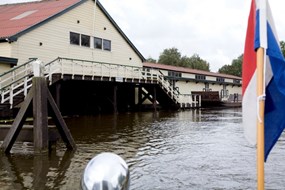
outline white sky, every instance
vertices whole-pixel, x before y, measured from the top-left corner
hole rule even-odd
[[[99,0],[115,21],[142,54],[146,58],[151,57],[157,60],[160,54],[164,49],[175,47],[181,52],[182,56],[185,55],[189,57],[196,53],[203,59],[210,63],[210,70],[215,72],[221,67],[226,64],[231,64],[232,60],[236,58],[243,53],[246,29],[251,0],[157,0]],[[285,0],[269,0],[276,26],[279,39],[285,41]],[[30,0],[0,0],[0,4],[28,1]]]

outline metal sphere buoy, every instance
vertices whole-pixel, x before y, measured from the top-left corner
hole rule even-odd
[[[130,185],[130,177],[128,165],[126,163],[121,157],[113,153],[101,153],[89,161],[84,171],[81,181],[81,188],[84,190],[128,190]]]

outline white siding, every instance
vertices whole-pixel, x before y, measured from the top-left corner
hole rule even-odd
[[[198,83],[194,82],[193,82],[180,81],[176,82],[176,88],[177,86],[179,88],[179,92],[182,94],[191,94],[192,91],[203,91],[204,87],[205,89],[205,84],[201,82]]]
[[[210,76],[206,76],[206,80],[212,81],[216,81],[216,77]]]
[[[241,87],[229,85],[227,88],[229,90],[229,94],[233,94],[238,93],[236,94],[241,94]]]
[[[220,92],[223,88],[223,85],[217,84],[210,84],[209,87],[211,90],[212,91],[216,91]]]
[[[0,62],[0,74],[5,72],[11,69],[10,65],[6,63],[7,64],[4,64]]]
[[[3,42],[5,43],[0,43],[0,56],[5,57],[11,57],[11,44],[7,43],[9,42]]]
[[[184,78],[195,79],[195,74],[186,73],[182,73],[182,77]]]
[[[135,66],[142,66],[142,62],[140,58],[104,15],[98,7],[96,7],[95,13],[95,29],[93,32],[94,8],[94,2],[90,0],[54,19],[27,33],[20,37],[13,45],[12,57],[19,58],[19,63],[27,62],[28,58],[35,57],[47,62],[48,62],[58,57],[65,57],[69,58],[89,60]],[[94,36],[111,40],[111,45],[112,51],[104,51],[86,47],[82,47],[70,44],[69,39],[69,31],[92,36]],[[92,45],[93,47],[93,40],[91,40]],[[38,45],[42,42],[42,46]],[[103,30],[105,26],[106,30]]]

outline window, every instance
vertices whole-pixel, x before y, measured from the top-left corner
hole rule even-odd
[[[80,34],[72,32],[70,32],[70,44],[79,45],[80,43]]]
[[[94,48],[97,49],[102,49],[102,39],[100,38],[94,37]]]
[[[180,72],[171,71],[168,71],[168,76],[171,77],[179,78],[180,77],[181,79],[182,75]]]
[[[85,35],[81,34],[81,46],[90,47],[90,36]]]
[[[103,48],[104,50],[111,51],[111,41],[109,40],[103,39]]]
[[[233,79],[233,83],[236,84],[240,84],[240,80],[236,79]]]
[[[196,76],[195,74],[195,79],[198,80],[205,80],[206,79],[205,75],[201,75],[197,74]]]
[[[224,82],[225,80],[225,79],[221,77],[217,77],[216,80],[218,82]]]
[[[204,91],[211,91],[209,84],[210,83],[205,83],[205,86]]]
[[[70,32],[70,44],[77,45],[79,46],[93,48],[94,46],[94,49],[98,49],[102,50],[111,51],[111,40],[104,39],[97,37],[90,36],[78,33],[72,32]],[[94,43],[95,44],[91,44],[91,40],[92,42],[91,38],[93,38],[94,39],[92,43]]]

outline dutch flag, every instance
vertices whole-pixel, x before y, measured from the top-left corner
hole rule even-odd
[[[260,47],[264,48],[265,56],[264,60],[265,64],[264,81],[265,110],[264,114],[265,146],[265,160],[276,142],[280,136],[285,126],[285,62],[281,51],[270,8],[267,0],[252,0],[251,9],[248,21],[247,35],[245,45],[242,76],[243,80],[242,88],[243,98],[242,108],[243,114],[243,123],[245,135],[248,141],[252,144],[256,144],[256,132],[258,113],[257,81],[256,58],[256,50]]]

